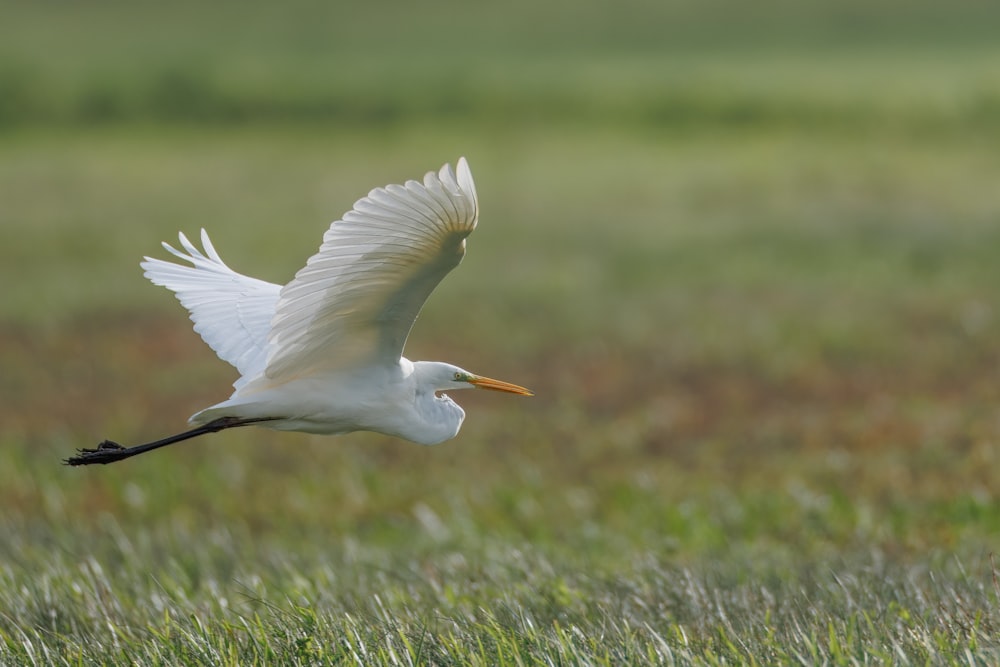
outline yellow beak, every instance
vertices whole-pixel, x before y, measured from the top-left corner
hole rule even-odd
[[[534,396],[533,392],[521,386],[506,382],[480,376],[473,376],[467,381],[478,388],[511,393],[526,396]]]

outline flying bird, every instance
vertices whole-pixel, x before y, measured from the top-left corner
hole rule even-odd
[[[189,421],[194,428],[159,440],[127,448],[107,440],[64,461],[70,465],[107,464],[211,432],[253,424],[279,430],[326,434],[373,431],[431,446],[457,436],[466,413],[442,391],[475,388],[532,396],[532,391],[517,385],[484,377],[447,363],[409,360],[401,355],[407,338],[421,307],[435,287],[463,258],[467,239],[478,222],[478,198],[468,163],[461,157],[454,171],[449,164],[417,181],[374,189],[326,231],[320,248],[284,287],[240,274],[225,264],[203,229],[200,249],[180,232],[181,251],[164,242],[164,248],[185,264],[147,257],[141,264],[149,281],[170,289],[189,311],[195,330],[218,355],[241,372],[230,398],[195,413]]]

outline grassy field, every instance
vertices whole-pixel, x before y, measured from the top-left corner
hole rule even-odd
[[[234,19],[234,8],[13,5],[15,21],[0,21],[0,443],[0,664],[991,664],[1000,661],[1000,587],[994,555],[1000,530],[1000,54],[989,26],[999,13],[985,5],[914,3],[902,20],[893,9],[848,1],[824,13],[773,0],[750,12],[715,3],[632,3],[619,14],[557,2],[464,9],[446,3],[338,12],[301,1],[287,17],[263,5]],[[243,428],[106,467],[67,469],[59,460],[106,437],[133,443],[177,431],[191,412],[227,396],[236,374],[203,345],[173,297],[143,281],[137,261],[177,234],[207,228],[230,266],[270,280],[285,282],[316,248],[325,227],[371,187],[420,175],[466,155],[476,176],[482,212],[466,261],[434,294],[407,345],[410,358],[444,360],[533,388],[535,399],[459,394],[469,416],[458,439],[430,449],[371,434],[327,438]]]

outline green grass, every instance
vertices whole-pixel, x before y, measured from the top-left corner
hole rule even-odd
[[[366,550],[308,565],[260,553],[251,574],[239,568],[227,573],[236,583],[221,583],[203,571],[216,572],[219,566],[210,562],[174,562],[159,570],[155,580],[130,562],[149,557],[119,533],[112,573],[93,557],[77,563],[55,558],[44,577],[32,582],[29,591],[40,603],[7,608],[9,613],[33,620],[33,629],[8,638],[9,657],[24,660],[62,656],[80,660],[96,654],[147,663],[242,664],[252,663],[527,664],[542,662],[596,663],[791,662],[844,664],[861,655],[870,661],[971,661],[988,656],[996,634],[996,617],[981,612],[996,602],[994,592],[979,585],[959,568],[940,562],[931,572],[919,566],[900,571],[875,559],[838,564],[849,573],[826,567],[759,570],[675,567],[650,560],[622,563],[612,572],[575,569],[510,545],[491,545],[489,553],[461,553],[439,548],[433,558],[398,563]],[[206,550],[222,562],[239,559],[238,537],[214,533]],[[831,618],[817,614],[816,600],[844,611]],[[70,601],[57,591],[79,589]],[[940,602],[932,612],[927,609],[927,599]],[[203,542],[203,535],[174,535]],[[73,639],[82,636],[89,651]]]
[[[994,556],[1000,531],[1000,380],[1000,162],[997,158],[998,59],[987,5],[912,3],[903,18],[891,7],[848,2],[821,12],[775,0],[749,13],[718,3],[630,3],[632,12],[531,4],[469,9],[438,2],[423,10],[366,6],[351,14],[302,2],[288,21],[262,6],[234,21],[230,8],[20,5],[0,27],[0,448],[0,664],[991,664],[1000,660],[1000,590]],[[367,433],[333,439],[244,428],[95,470],[63,467],[60,459],[107,436],[130,443],[179,430],[190,413],[227,395],[235,374],[203,345],[173,297],[142,280],[137,261],[182,231],[207,227],[226,260],[238,270],[283,283],[315,250],[325,227],[371,187],[419,175],[466,154],[476,176],[483,214],[465,263],[434,293],[408,343],[408,357],[446,360],[535,389],[533,400],[459,394],[469,416],[457,440],[428,449]]]
[[[632,0],[608,8],[599,3],[533,2],[521,0],[499,7],[467,7],[445,0],[418,4],[382,3],[350,7],[301,0],[281,8],[265,3],[174,3],[161,7],[109,1],[66,6],[14,1],[0,29],[0,129],[53,123],[89,127],[125,122],[162,121],[219,124],[262,122],[300,123],[333,122],[341,126],[392,127],[420,120],[440,122],[473,119],[481,128],[533,122],[652,126],[759,125],[939,131],[959,125],[997,133],[1000,91],[993,25],[1000,16],[996,6],[971,0],[908,2],[904,12],[860,0],[846,0],[830,6],[775,0],[744,7],[721,1],[668,3]]]

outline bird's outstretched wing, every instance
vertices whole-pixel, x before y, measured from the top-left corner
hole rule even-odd
[[[465,238],[474,230],[479,215],[476,193],[469,167],[463,157],[457,164],[457,173],[447,164],[436,174],[430,171],[422,182],[412,181],[373,190],[327,230],[318,253],[314,255],[289,284],[282,288],[270,334],[266,376],[275,381],[320,369],[340,369],[371,364],[395,364],[399,359],[409,332],[427,297],[447,273],[459,264],[465,253]]]
[[[196,331],[220,358],[235,366],[243,376],[235,385],[237,389],[246,381],[263,372],[267,356],[267,337],[281,289],[279,285],[252,278],[233,271],[223,261],[213,246],[206,232],[201,230],[202,252],[181,232],[178,236],[183,252],[163,242],[164,248],[177,257],[189,262],[192,266],[146,257],[141,264],[147,278],[155,284],[167,287],[189,311]]]

